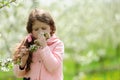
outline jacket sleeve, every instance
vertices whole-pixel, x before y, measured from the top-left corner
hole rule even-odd
[[[64,48],[64,44],[62,42],[58,42],[54,48],[52,52],[48,46],[47,46],[44,48],[39,52],[40,54],[40,56],[44,65],[49,72],[53,72],[61,66],[62,66],[63,58]]]
[[[15,76],[19,78],[23,78],[25,76],[26,72],[25,70],[26,66],[25,67],[22,71],[19,67],[19,65],[14,65],[13,71],[14,71]]]

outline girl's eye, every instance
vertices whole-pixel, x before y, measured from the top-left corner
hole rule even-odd
[[[42,30],[46,30],[46,28],[44,27],[42,27]]]
[[[40,30],[38,29],[40,28],[37,28],[33,30],[37,31]]]

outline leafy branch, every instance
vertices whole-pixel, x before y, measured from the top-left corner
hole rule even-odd
[[[13,63],[11,58],[6,58],[8,59],[3,59],[1,60],[0,58],[0,72],[1,70],[4,71],[8,71],[12,70],[13,66]]]
[[[0,1],[0,9],[6,6],[8,6],[12,3],[16,1],[17,0],[11,0],[9,1],[4,0]]]

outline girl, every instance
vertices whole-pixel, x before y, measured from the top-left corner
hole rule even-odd
[[[14,55],[13,58],[15,64],[14,65],[14,72],[16,76],[16,77],[23,78],[23,80],[63,80],[63,73],[62,69],[64,48],[64,45],[61,40],[58,39],[54,33],[55,33],[56,29],[54,22],[52,18],[49,13],[43,10],[38,9],[34,9],[30,14],[28,19],[27,26],[26,28],[28,33],[29,33],[27,37],[23,40],[16,50]],[[20,64],[16,64],[19,58],[20,62]],[[35,46],[36,44],[37,46],[37,47]]]

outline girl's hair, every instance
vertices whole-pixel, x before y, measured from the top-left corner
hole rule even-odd
[[[19,48],[22,46],[26,46],[26,48],[29,48],[32,44],[33,46],[35,38],[31,35],[31,39],[32,39],[30,43],[27,38],[23,39],[21,43],[20,42],[19,46],[17,46],[13,55],[13,61],[15,65],[18,61],[18,57],[20,60],[21,58],[17,56],[19,56],[20,52],[19,54]],[[30,65],[32,61],[32,55],[33,53],[29,51],[29,56],[26,63],[26,69],[25,69],[27,73],[30,69]]]
[[[43,22],[49,25],[51,30],[50,35],[51,33],[51,36],[55,33],[56,29],[53,18],[51,16],[48,12],[40,9],[36,9],[32,10],[29,16],[26,29],[27,29],[27,32],[30,33],[32,32],[32,27],[35,21],[37,20],[41,22]]]
[[[30,67],[32,60],[32,55],[33,53],[29,51],[29,56],[26,63],[27,67],[26,66],[26,71],[27,73],[30,69]],[[30,43],[27,38],[25,41],[24,47],[25,45],[27,49],[28,48],[32,45],[35,43],[34,42],[35,38],[31,35],[31,37],[32,41]]]
[[[32,27],[35,21],[37,20],[41,22],[45,23],[49,25],[51,30],[50,34],[51,36],[55,33],[56,29],[53,18],[51,17],[49,13],[43,10],[39,9],[35,9],[33,10],[32,10],[28,18],[28,20],[26,28],[28,33],[32,33]],[[32,52],[29,52],[29,56],[27,62],[27,66],[26,71],[28,72],[30,69],[30,65],[32,61]],[[32,39],[32,42],[28,42],[27,39],[24,45],[28,48],[31,47],[29,46],[34,44],[34,42],[35,38],[32,36],[31,35]]]

